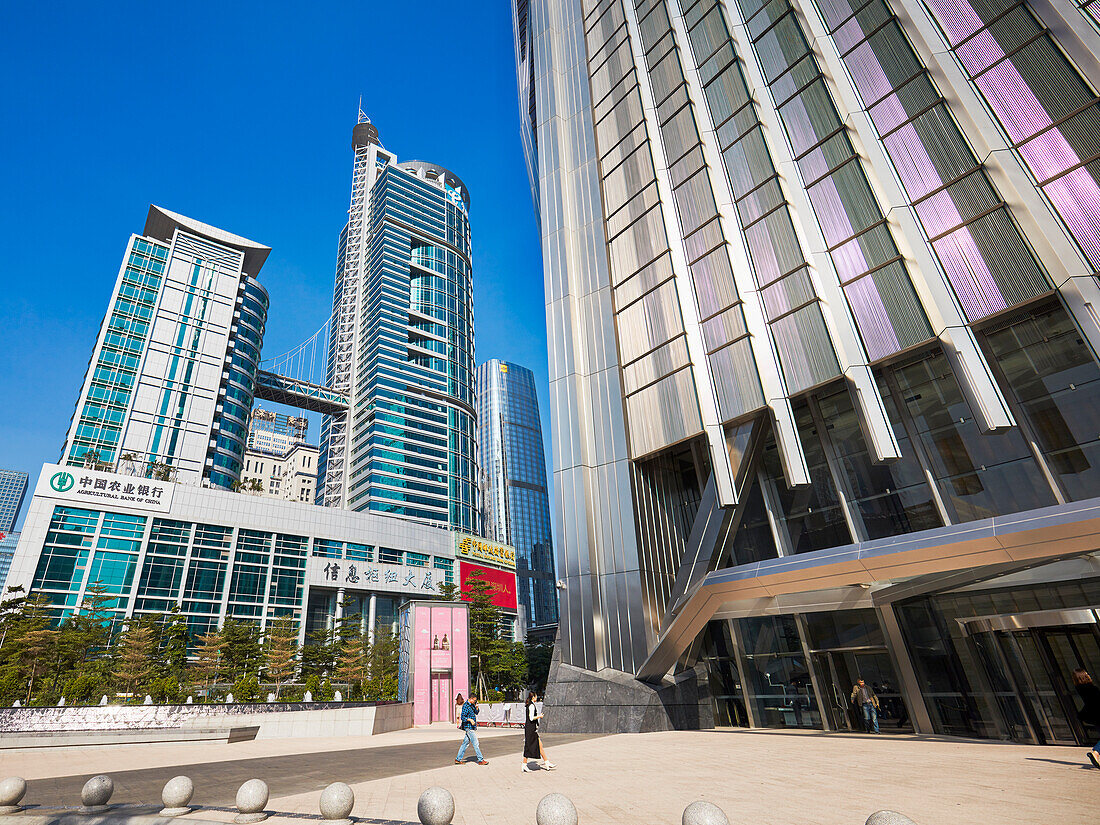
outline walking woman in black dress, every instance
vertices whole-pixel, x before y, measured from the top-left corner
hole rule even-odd
[[[525,702],[524,741],[522,772],[532,772],[528,764],[528,759],[537,760],[542,759],[544,769],[552,770],[557,766],[549,760],[542,747],[538,732],[538,722],[542,717],[535,704],[538,698],[532,690],[528,695]]]

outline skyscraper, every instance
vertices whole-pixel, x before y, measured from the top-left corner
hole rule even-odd
[[[468,192],[458,176],[440,166],[422,161],[401,161],[380,145],[377,129],[363,115],[353,131],[354,170],[349,220],[340,237],[328,359],[328,386],[348,396],[349,412],[323,418],[318,478],[318,502],[328,506],[396,514],[473,532],[478,530],[474,443],[473,324]]]
[[[62,452],[61,464],[117,469],[126,473],[228,488],[240,476],[268,306],[268,295],[256,278],[271,248],[152,205],[142,234],[130,238],[104,320],[93,351]]]
[[[0,533],[7,533],[14,529],[28,485],[28,474],[24,472],[11,470],[0,470]]]
[[[568,718],[580,726],[743,724],[843,728],[850,724],[842,701],[857,674],[889,686],[891,713],[920,731],[1055,741],[1083,738],[1067,707],[1051,716],[1023,692],[993,696],[1020,626],[1053,648],[1080,630],[1065,610],[1095,606],[1100,591],[1092,511],[1100,502],[1100,328],[1096,316],[1100,254],[1100,34],[1081,4],[1006,0],[513,0],[522,131],[540,222],[546,284],[561,601],[561,663],[551,680],[575,682],[583,703],[621,709]],[[1094,613],[1071,656],[1024,662],[1025,679],[1063,684],[1075,667],[1100,668]],[[647,703],[653,715],[621,710]]]
[[[524,607],[527,627],[543,627],[557,623],[557,597],[543,440],[534,375],[525,367],[493,359],[477,367],[477,423],[481,494],[485,537],[514,546],[517,556],[517,576],[520,600]]]

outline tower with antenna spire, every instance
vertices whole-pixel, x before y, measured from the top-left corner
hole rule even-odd
[[[352,135],[353,173],[348,220],[340,235],[327,368],[327,385],[349,397],[349,411],[323,418],[318,478],[318,504],[393,514],[469,532],[479,532],[474,438],[472,265],[470,253],[469,194],[461,180],[445,167],[422,161],[401,161],[381,144],[378,130],[363,110],[361,99]]]

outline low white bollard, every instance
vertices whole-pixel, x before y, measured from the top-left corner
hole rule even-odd
[[[343,697],[341,691],[338,690],[334,692],[333,702],[343,702]]]
[[[20,804],[27,790],[27,783],[22,777],[10,776],[0,780],[0,814],[10,814],[23,810],[23,806]]]
[[[236,795],[236,806],[239,812],[233,821],[239,825],[261,822],[269,817],[264,810],[269,798],[269,790],[266,783],[258,779],[251,779],[242,784]]]
[[[108,697],[105,695],[103,695],[99,703],[100,706],[106,706],[108,703]]]
[[[154,702],[151,696],[147,694],[144,699],[143,704],[144,705],[150,705],[154,704]]]
[[[161,797],[164,808],[159,812],[159,816],[168,817],[180,816],[188,813],[192,810],[188,806],[194,794],[194,783],[188,776],[180,775],[169,780],[163,788]]]
[[[101,813],[109,809],[108,803],[114,789],[113,781],[108,775],[98,775],[91,778],[86,782],[81,791],[82,807],[79,812],[85,814],[94,813]]]
[[[536,810],[536,825],[578,825],[578,816],[575,806],[567,797],[559,793],[552,793],[545,796],[539,803]]]
[[[303,701],[308,703],[313,702],[312,692],[308,690],[304,694]]]
[[[723,810],[718,806],[706,801],[696,801],[686,807],[682,815],[682,825],[729,825],[729,821]]]
[[[453,819],[455,811],[454,799],[450,792],[440,787],[430,787],[423,792],[418,799],[417,810],[418,819],[422,825],[450,825]]]
[[[322,792],[319,801],[319,809],[322,816],[328,825],[351,825],[350,815],[355,801],[353,790],[344,782],[335,782],[326,787]]]
[[[904,815],[894,811],[886,810],[882,810],[872,814],[866,821],[866,825],[917,825],[911,819]]]

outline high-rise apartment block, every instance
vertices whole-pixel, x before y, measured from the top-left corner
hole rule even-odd
[[[17,521],[28,484],[28,474],[24,472],[11,470],[0,470],[0,533],[6,533],[13,530]]]
[[[563,662],[551,676],[575,705],[648,705],[654,713],[567,711],[548,726],[741,725],[846,728],[854,724],[844,700],[857,676],[873,683],[895,723],[921,731],[1051,742],[1086,740],[1071,700],[1073,669],[1100,670],[1100,577],[1095,528],[1100,492],[1100,323],[1093,309],[1100,300],[1100,31],[1083,4],[1035,0],[513,0],[522,130],[540,221],[547,296]],[[603,668],[637,678],[600,679]],[[1050,685],[1049,701],[1027,686]]]
[[[363,115],[353,131],[354,169],[349,219],[340,237],[328,357],[327,385],[348,397],[348,411],[323,418],[317,502],[327,506],[394,514],[473,532],[479,529],[474,445],[473,324],[468,192],[458,176],[437,165],[419,161],[402,162],[380,145],[377,129]]]
[[[515,547],[519,597],[527,628],[544,627],[557,623],[557,597],[544,448],[534,374],[525,367],[493,359],[477,367],[477,416],[481,498],[485,537]]]
[[[143,233],[130,238],[104,320],[93,351],[62,453],[61,463],[92,468],[117,468],[123,473],[227,488],[240,478],[269,298],[256,279],[270,248],[183,216],[151,205]]]
[[[8,576],[19,542],[20,536],[20,532],[0,532],[0,598],[2,598],[5,589]]]

